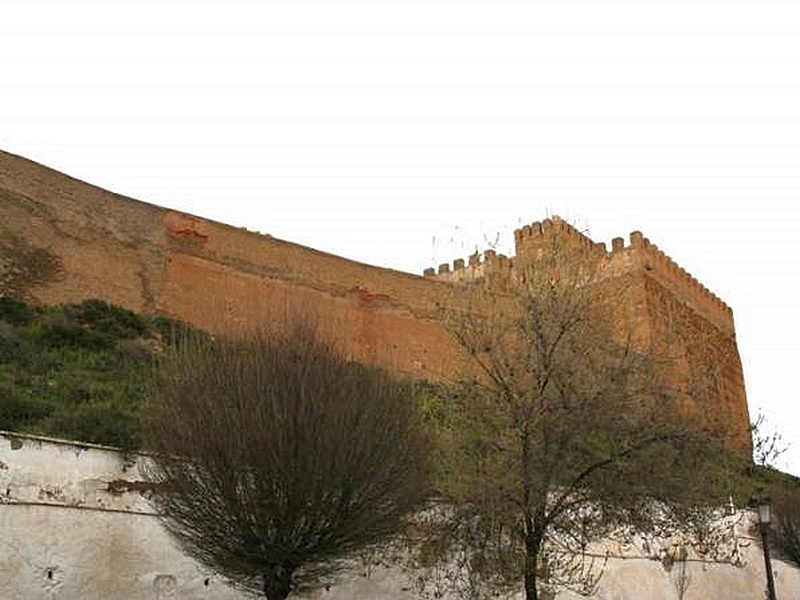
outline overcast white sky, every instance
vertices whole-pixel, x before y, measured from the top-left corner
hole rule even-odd
[[[791,446],[780,466],[800,476],[800,319],[798,312],[800,193],[800,6],[797,2],[699,1],[559,2],[406,1],[179,2],[157,1],[33,2],[0,4],[0,147],[119,193],[266,233],[368,263],[414,272],[495,245],[509,253],[515,227],[555,214],[571,220],[600,242],[639,229],[734,309],[752,416],[761,408]]]

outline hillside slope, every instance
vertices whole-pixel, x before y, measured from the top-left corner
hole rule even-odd
[[[138,412],[153,354],[169,345],[184,325],[162,317],[142,317],[130,311],[97,300],[47,307],[37,307],[7,296],[0,296],[0,429],[46,435],[135,449],[140,443]]]

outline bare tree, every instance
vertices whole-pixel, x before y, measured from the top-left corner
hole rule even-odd
[[[685,397],[663,385],[664,366],[647,345],[637,341],[637,331],[625,321],[625,278],[605,279],[595,249],[590,247],[564,248],[555,237],[543,244],[538,258],[529,265],[519,265],[507,294],[499,295],[489,276],[474,283],[470,308],[448,317],[454,336],[472,359],[472,376],[451,390],[449,417],[440,437],[448,451],[450,470],[442,476],[442,490],[457,509],[448,540],[466,542],[469,567],[482,571],[489,586],[524,584],[527,599],[533,600],[553,586],[566,586],[584,595],[594,592],[605,557],[589,544],[622,524],[645,527],[653,514],[705,499],[715,474],[703,466],[712,451],[705,432],[697,431],[685,409]]]
[[[753,463],[750,473],[768,483],[774,515],[772,522],[769,526],[769,544],[778,556],[800,567],[800,479],[784,473],[780,473],[775,466],[776,461],[787,450],[787,446],[779,432],[772,430],[768,425],[765,415],[760,411],[750,427],[753,443]]]
[[[316,340],[310,327],[299,326],[283,337],[262,332],[237,339],[190,338],[178,345],[178,351],[161,361],[151,391],[148,438],[153,454],[148,476],[161,487],[154,501],[169,531],[188,554],[242,588],[263,593],[270,600],[285,599],[293,589],[317,584],[341,567],[341,559],[386,539],[396,530],[406,515],[419,507],[427,491],[427,441],[418,426],[410,386],[377,369],[346,361],[330,347]]]
[[[759,412],[756,418],[750,425],[750,431],[753,442],[753,459],[754,465],[758,467],[773,468],[779,457],[788,449],[788,445],[784,443],[783,439],[780,433],[774,430],[770,431],[768,426],[766,417],[763,412]]]

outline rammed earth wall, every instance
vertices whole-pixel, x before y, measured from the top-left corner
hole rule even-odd
[[[625,281],[628,311],[638,343],[668,343],[678,355],[673,380],[701,378],[708,383],[692,397],[697,409],[724,422],[733,443],[749,451],[749,416],[731,309],[671,260],[639,232],[632,233],[628,244],[621,238],[614,239],[610,251],[559,220],[547,220],[516,231],[516,256],[508,258],[490,252],[428,270],[423,277],[363,264],[281,240],[120,196],[80,181],[23,158],[0,151],[0,292],[47,304],[98,298],[141,312],[167,314],[214,332],[232,332],[262,325],[279,326],[296,314],[312,315],[322,335],[350,357],[428,380],[446,379],[461,371],[464,357],[438,319],[442,310],[466,306],[467,299],[460,281],[489,276],[500,291],[518,267],[533,259],[547,229],[556,231],[568,246],[593,249],[610,280]]]

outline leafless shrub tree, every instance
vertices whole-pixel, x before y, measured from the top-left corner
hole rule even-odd
[[[295,326],[286,337],[261,332],[234,339],[193,337],[178,345],[175,353],[165,357],[158,366],[150,396],[150,417],[147,424],[150,449],[154,452],[148,476],[162,488],[154,500],[168,530],[187,553],[242,588],[262,593],[270,600],[284,599],[295,589],[318,584],[342,566],[341,559],[384,540],[423,502],[427,489],[427,442],[418,425],[409,384],[400,382],[380,370],[343,360],[332,348],[318,341],[309,326]]]
[[[756,418],[750,425],[750,430],[753,446],[753,461],[756,466],[773,468],[777,460],[788,448],[779,432],[769,430],[766,417],[763,412],[759,412]]]

